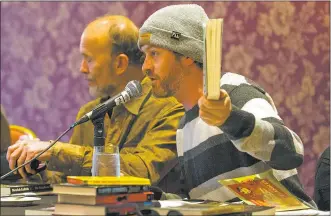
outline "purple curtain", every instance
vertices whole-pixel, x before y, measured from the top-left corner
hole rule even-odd
[[[245,75],[257,82],[271,94],[286,125],[295,131],[303,141],[305,149],[305,161],[299,170],[301,179],[308,193],[312,196],[316,159],[329,144],[330,138],[330,76],[330,7],[329,2],[193,2],[204,7],[210,18],[225,18],[223,45],[223,72],[230,71]],[[129,16],[139,27],[147,17],[156,10],[171,4],[179,4],[184,2],[1,2],[1,103],[4,107],[10,123],[29,127],[43,140],[54,139],[73,122],[79,108],[91,98],[88,93],[87,84],[79,73],[80,60],[79,45],[80,36],[85,26],[95,18],[107,13]],[[70,134],[62,140],[68,141]]]

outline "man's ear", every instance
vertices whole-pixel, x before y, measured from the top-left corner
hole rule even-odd
[[[183,65],[188,66],[192,65],[193,63],[194,65],[194,60],[191,58],[187,57],[183,57],[181,60]]]
[[[127,70],[129,63],[129,59],[127,55],[123,54],[120,54],[116,56],[115,61],[115,71],[117,75],[121,75]]]

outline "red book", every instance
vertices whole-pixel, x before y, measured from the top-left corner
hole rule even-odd
[[[58,203],[78,204],[95,205],[107,204],[126,203],[147,202],[152,201],[153,199],[153,192],[141,192],[141,193],[119,194],[108,195],[98,196],[73,195],[67,194],[59,194],[58,197]]]

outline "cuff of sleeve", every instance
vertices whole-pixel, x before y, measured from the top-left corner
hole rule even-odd
[[[255,119],[254,115],[248,112],[241,110],[235,106],[233,104],[232,106],[232,110],[229,117],[228,118],[223,125],[220,126],[220,129],[228,135],[231,140],[234,140],[249,136],[252,132],[254,128],[255,123]]]
[[[79,175],[82,168],[82,164],[84,159],[85,154],[84,153],[83,147],[71,144],[58,143],[57,142],[52,149],[50,161],[49,159],[48,164],[48,170],[61,172],[65,174],[66,175]]]

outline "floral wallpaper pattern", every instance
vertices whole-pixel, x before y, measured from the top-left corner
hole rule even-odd
[[[316,161],[319,155],[330,143],[330,26],[330,2],[230,2],[193,2],[204,7],[210,18],[224,17],[225,21],[223,44],[223,71],[231,71],[245,75],[256,81],[268,91],[274,99],[280,115],[288,127],[292,128],[303,140],[305,151],[304,163],[299,170],[301,179],[308,193],[312,196]],[[26,126],[34,130],[41,139],[54,139],[73,122],[80,106],[92,99],[88,94],[87,85],[79,73],[79,66],[81,59],[79,52],[79,42],[84,26],[97,17],[107,13],[129,16],[139,27],[147,17],[156,10],[165,6],[185,2],[158,2],[1,2],[1,103],[4,107],[10,123]],[[62,140],[67,141],[71,135],[69,134]]]

